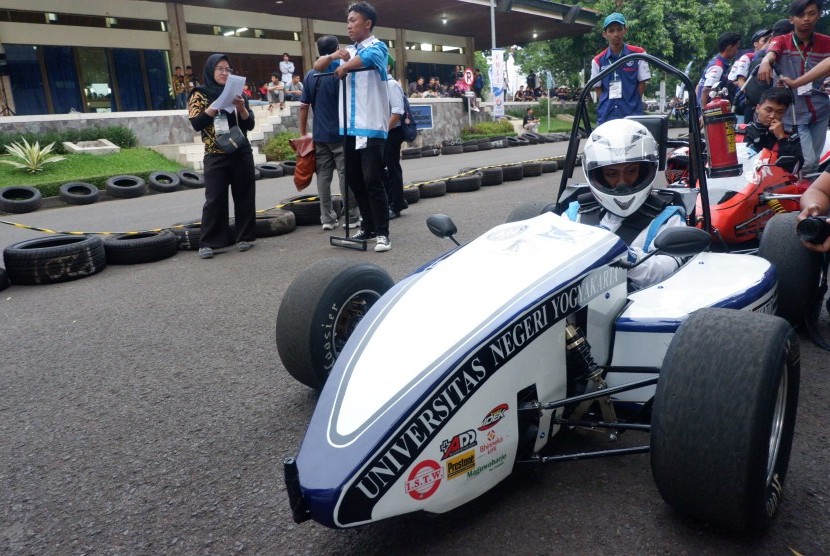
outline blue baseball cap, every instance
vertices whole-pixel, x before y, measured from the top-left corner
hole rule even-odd
[[[626,25],[626,20],[624,16],[620,13],[615,12],[608,15],[605,19],[603,25],[603,31],[610,25],[614,23],[618,23],[625,27]]]

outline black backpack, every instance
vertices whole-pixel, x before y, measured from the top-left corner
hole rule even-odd
[[[417,126],[414,118],[411,113],[410,103],[404,94],[404,113],[401,117],[401,124],[404,140],[408,142],[411,142],[415,140],[417,136]]]

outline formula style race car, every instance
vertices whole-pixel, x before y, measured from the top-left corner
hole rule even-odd
[[[504,223],[418,269],[396,285],[382,267],[345,259],[326,259],[313,264],[288,287],[276,318],[276,343],[282,363],[293,378],[322,391],[299,452],[283,462],[293,519],[299,522],[311,519],[332,528],[353,527],[412,512],[444,513],[484,494],[516,469],[562,460],[650,452],[653,475],[661,496],[678,511],[728,530],[759,532],[770,524],[781,506],[795,424],[800,372],[798,339],[788,322],[772,314],[776,309],[776,270],[767,260],[752,255],[708,252],[710,233],[692,226],[667,229],[654,241],[659,251],[686,260],[673,275],[656,285],[631,293],[627,283],[627,246],[605,229],[573,222],[557,214],[571,186],[560,188],[558,201],[520,206]],[[705,170],[701,161],[691,161],[698,187],[677,198],[693,211],[698,191],[703,200],[700,217],[709,225]],[[596,437],[579,453],[556,453],[562,436],[581,432]],[[596,80],[633,59],[644,58],[692,86],[683,73],[649,55],[631,55],[609,66]],[[453,238],[456,228],[448,216],[434,215],[427,225],[437,236]],[[614,445],[622,435],[648,431],[650,441],[635,445]],[[703,149],[695,113],[689,118],[691,142]],[[578,157],[575,143],[566,156],[564,173],[572,173]],[[418,330],[417,350],[411,348],[411,330]],[[577,138],[579,117],[571,136]]]

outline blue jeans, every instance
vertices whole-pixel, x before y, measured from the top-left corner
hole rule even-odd
[[[813,123],[797,125],[797,130],[799,137],[803,156],[805,161],[803,168],[806,172],[815,171],[819,158],[823,154],[828,125],[828,118]]]

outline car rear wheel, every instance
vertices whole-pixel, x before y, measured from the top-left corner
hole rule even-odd
[[[820,300],[813,299],[819,287],[821,255],[811,252],[803,246],[796,232],[796,212],[776,215],[768,221],[763,231],[757,254],[776,266],[778,283],[777,290],[777,315],[787,320],[794,326],[799,326],[811,310],[820,309]],[[810,303],[816,303],[813,308]]]
[[[322,259],[311,265],[296,277],[285,292],[276,320],[276,344],[281,361],[291,376],[303,384],[316,389],[322,388],[338,356],[357,325],[376,301],[393,286],[394,282],[387,272],[377,265],[340,258]]]
[[[759,532],[769,525],[779,509],[793,440],[800,375],[798,338],[790,325],[780,318],[760,313],[725,309],[704,309],[695,312],[679,327],[667,351],[654,398],[651,437],[651,462],[654,479],[663,498],[677,511],[726,529],[742,532]]]

